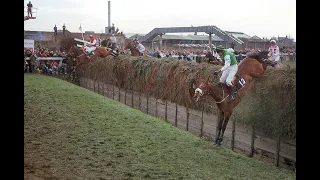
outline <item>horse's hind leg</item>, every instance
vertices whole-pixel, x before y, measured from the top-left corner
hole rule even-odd
[[[222,127],[222,132],[220,136],[218,142],[219,140],[219,143],[220,145],[223,139],[225,130],[231,115],[232,114],[226,113],[225,114],[224,119]]]
[[[221,131],[222,123],[224,118],[224,114],[221,110],[219,113],[218,119],[218,123],[216,127],[216,135],[215,139],[214,144],[219,144],[219,139]]]

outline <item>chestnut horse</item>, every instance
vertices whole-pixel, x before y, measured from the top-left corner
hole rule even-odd
[[[133,42],[129,42],[125,47],[124,49],[130,49],[131,55],[134,56],[140,56],[140,52],[139,51],[133,44]]]
[[[105,47],[100,47],[98,46],[94,52],[94,53],[95,54],[88,58],[81,49],[75,46],[72,46],[69,51],[68,54],[69,58],[70,57],[76,58],[76,67],[81,66],[79,65],[91,63],[99,57],[102,58],[106,57],[109,55],[113,55],[114,57],[118,55],[110,50],[109,52]]]
[[[210,51],[208,51],[205,56],[207,59],[208,57],[208,63],[211,64],[217,65],[221,65],[221,62],[215,57],[213,55]]]
[[[228,92],[224,83],[220,83],[214,84],[208,83],[209,78],[206,82],[201,82],[198,88],[195,89],[191,88],[189,90],[191,96],[193,96],[194,100],[198,101],[200,97],[207,95],[211,96],[216,102],[217,106],[219,110],[218,123],[216,130],[216,137],[214,143],[220,145],[223,139],[224,133],[230,117],[234,109],[240,101],[241,97],[243,97],[250,86],[254,78],[258,78],[262,77],[268,65],[273,67],[277,64],[269,60],[267,60],[268,56],[267,57],[268,51],[263,51],[261,52],[248,54],[246,58],[239,63],[237,73],[233,81],[233,83],[235,86],[238,94],[232,102],[229,103],[225,100],[229,97]]]

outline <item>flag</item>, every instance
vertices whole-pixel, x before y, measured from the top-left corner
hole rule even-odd
[[[80,23],[80,25],[79,29],[82,33],[82,28]]]

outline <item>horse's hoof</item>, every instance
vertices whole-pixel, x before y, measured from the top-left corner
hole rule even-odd
[[[214,141],[213,144],[213,145],[217,145],[217,146],[221,145],[219,139],[218,139]]]

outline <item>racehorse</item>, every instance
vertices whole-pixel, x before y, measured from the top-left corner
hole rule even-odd
[[[217,65],[221,65],[221,62],[219,60],[218,61],[216,57],[214,57],[211,51],[208,51],[205,56],[207,59],[208,57],[208,63],[211,64]]]
[[[68,54],[69,58],[70,57],[76,58],[76,69],[79,65],[91,63],[99,57],[102,58],[106,57],[109,55],[117,56],[118,54],[113,53],[111,50],[109,51],[105,48],[107,47],[101,47],[97,46],[95,52],[94,50],[94,55],[88,58],[81,49],[75,46],[72,46],[69,51]]]
[[[215,101],[219,110],[219,117],[218,124],[216,130],[216,136],[214,144],[220,145],[223,139],[224,133],[230,117],[232,115],[233,109],[237,106],[240,101],[241,97],[243,97],[250,86],[254,78],[258,78],[262,77],[268,65],[275,67],[276,63],[268,60],[268,51],[263,51],[261,52],[248,54],[246,58],[239,63],[238,70],[233,80],[233,84],[235,85],[237,95],[233,101],[229,103],[225,100],[231,95],[228,95],[226,85],[223,83],[212,84],[208,82],[209,78],[205,82],[201,82],[198,88],[197,87],[194,91],[193,87],[189,89],[189,93],[193,97],[195,101],[198,101],[200,97],[207,95],[211,96]]]
[[[68,59],[67,64],[68,70],[69,68],[71,72],[68,71],[68,73],[71,73],[75,67],[77,67],[77,65],[79,62],[77,61],[77,57],[81,56],[79,55],[84,55],[84,53],[79,47],[75,46],[71,46],[67,54]],[[74,68],[72,68],[73,66]]]
[[[129,42],[125,47],[124,49],[130,49],[132,57],[133,56],[140,56],[140,52],[139,51],[133,44],[133,42]]]
[[[114,52],[116,53],[111,55],[115,56],[119,55],[119,49],[117,45],[115,44],[117,43],[112,43],[110,39],[105,39],[101,41],[101,45],[102,47],[106,47],[109,51],[112,50],[116,51]]]

